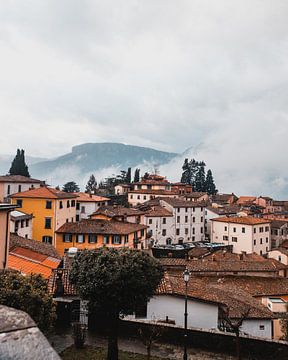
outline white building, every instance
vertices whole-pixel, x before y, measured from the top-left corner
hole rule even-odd
[[[174,191],[158,189],[141,189],[137,190],[133,190],[129,191],[128,196],[128,202],[130,206],[134,207],[138,205],[140,205],[150,200],[152,200],[158,197],[169,198],[178,198],[179,196],[178,192]]]
[[[116,195],[124,195],[128,194],[129,190],[131,190],[132,185],[130,184],[119,184],[114,187],[115,196]]]
[[[90,215],[94,213],[96,211],[102,206],[107,206],[109,201],[109,199],[108,198],[92,194],[90,194],[82,192],[77,192],[79,193],[73,193],[77,196],[76,203],[76,221],[79,221],[83,219],[88,219]]]
[[[26,191],[30,189],[37,188],[41,186],[45,185],[45,182],[40,180],[35,179],[19,175],[7,175],[3,176],[0,176],[0,202],[4,201],[9,202],[9,196],[16,193]]]
[[[277,249],[272,249],[272,250],[268,252],[268,258],[271,258],[276,260],[284,264],[284,265],[288,265],[288,249],[286,248],[275,248]]]
[[[15,210],[10,213],[10,232],[18,235],[24,238],[32,239],[32,223],[33,217],[31,214],[27,214],[18,210]]]
[[[245,216],[247,217],[223,217],[212,219],[212,229],[211,233],[213,242],[223,243],[227,245],[233,245],[233,253],[239,253],[243,252],[252,253],[254,252],[261,255],[267,254],[271,248],[271,229],[270,220]]]

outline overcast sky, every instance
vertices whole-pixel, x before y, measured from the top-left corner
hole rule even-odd
[[[288,174],[287,157],[288,122],[288,0],[140,0],[48,0],[7,0],[0,3],[0,104],[1,130],[0,153],[14,153],[16,147],[23,147],[29,155],[50,157],[69,152],[72,145],[88,142],[115,141],[178,152],[193,147],[191,154],[203,158],[215,171],[219,179],[250,183],[247,191],[259,188],[263,177],[271,179],[267,191],[274,184],[285,192]]]

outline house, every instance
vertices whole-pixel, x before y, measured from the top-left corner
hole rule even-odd
[[[10,237],[10,212],[14,210],[17,206],[5,203],[0,203],[0,270],[7,268],[8,258],[9,245]]]
[[[228,206],[234,204],[237,200],[238,199],[236,195],[234,193],[228,194],[224,194],[218,193],[216,194],[211,196],[211,199],[212,205],[215,204],[222,206]]]
[[[107,206],[110,200],[110,199],[100,196],[92,194],[81,192],[76,192],[78,193],[73,193],[77,196],[76,203],[76,221],[81,221],[79,220],[90,218],[88,217],[102,206]]]
[[[220,250],[213,252],[207,252],[207,249],[199,248],[195,248],[196,251],[202,250],[200,254],[200,258],[195,258],[195,252],[193,257],[189,253],[189,259],[171,258],[162,258],[159,260],[164,269],[170,271],[183,273],[186,268],[190,271],[191,274],[203,275],[207,276],[210,275],[225,276],[230,275],[245,276],[282,277],[288,277],[288,267],[273,259],[266,259],[256,253],[250,254],[235,254],[225,250]]]
[[[288,266],[288,248],[280,247],[279,248],[275,248],[268,252],[268,258],[277,260],[278,261]]]
[[[128,194],[128,193],[132,188],[132,184],[119,184],[114,187],[115,196],[116,195],[124,195]]]
[[[256,197],[255,204],[260,206],[264,209],[263,212],[263,213],[270,212],[271,206],[273,206],[273,199],[270,197],[265,196],[261,196],[257,198]]]
[[[223,217],[211,219],[212,225],[211,238],[212,236],[212,242],[220,242],[229,245],[233,245],[233,253],[241,253],[243,252],[250,253],[254,252],[261,255],[265,255],[271,250],[271,229],[270,220],[246,216],[244,217]]]
[[[41,187],[39,188],[33,189],[11,195],[12,203],[17,205],[22,212],[33,215],[33,219],[32,238],[39,241],[55,245],[55,230],[66,222],[72,222],[76,221],[76,195],[72,193],[68,193],[48,187]]]
[[[113,220],[99,220],[101,219],[89,220],[85,219],[78,222],[72,223],[64,223],[56,232],[56,237],[55,246],[57,251],[62,255],[72,247],[80,250],[87,249],[94,249],[105,246],[109,247],[120,248],[125,247],[135,249],[139,249],[147,247],[145,241],[147,237],[147,226],[144,225]]]
[[[172,183],[171,186],[171,190],[179,193],[179,195],[191,194],[193,192],[192,185],[186,184],[179,182],[175,183]]]
[[[209,199],[209,195],[205,192],[193,192],[189,194],[185,194],[184,197],[185,200],[195,202],[201,202],[208,201]]]
[[[257,198],[254,196],[240,196],[236,202],[239,205],[248,205],[255,204]]]
[[[22,237],[31,239],[32,237],[32,223],[33,217],[31,214],[27,214],[18,210],[13,210],[10,214],[10,232],[18,235]]]
[[[196,328],[206,330],[214,330],[231,331],[225,319],[228,317],[234,320],[241,319],[247,312],[239,333],[270,339],[272,338],[272,312],[260,302],[253,298],[250,294],[239,288],[226,286],[221,283],[209,282],[206,277],[196,276],[191,276],[187,284],[187,291],[188,299],[187,303],[188,321],[188,328]],[[173,274],[169,272],[165,272],[164,277],[155,295],[148,301],[146,316],[142,317],[145,321],[154,321],[173,324],[178,327],[184,327],[184,318],[183,314],[186,290],[183,275]]]
[[[288,240],[288,223],[287,221],[279,220],[272,220],[271,223],[271,247],[273,248],[271,249],[280,247],[282,243],[286,240]]]
[[[0,202],[5,202],[9,201],[9,196],[16,193],[28,190],[34,188],[38,188],[45,185],[45,182],[43,181],[27,177],[20,175],[3,175],[5,176],[0,176]]]
[[[97,211],[90,215],[90,219],[101,219],[108,220],[112,219],[120,221],[124,221],[134,223],[140,224],[144,224],[145,226],[144,216],[145,212],[135,208],[129,208],[121,206],[115,205],[105,206],[100,207]]]
[[[39,242],[39,241],[24,238],[15,234],[11,234],[10,240],[8,262],[8,268],[19,271],[24,275],[35,274],[39,274],[48,279],[53,271],[51,270],[58,268],[61,262],[61,258],[60,256],[52,245]]]

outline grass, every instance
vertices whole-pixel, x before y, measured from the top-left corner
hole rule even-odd
[[[70,347],[63,351],[60,355],[63,360],[106,360],[107,356],[107,350],[102,348],[87,345],[82,349],[77,349],[73,346]],[[147,356],[145,355],[127,352],[119,350],[119,360],[146,360]],[[151,357],[151,360],[160,360],[160,358],[155,357]]]

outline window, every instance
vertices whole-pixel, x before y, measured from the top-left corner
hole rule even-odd
[[[46,201],[46,209],[52,209],[52,201]]]
[[[185,228],[185,235],[188,235],[188,230],[189,232],[188,228]]]
[[[162,232],[162,236],[166,236],[166,229],[163,229]]]
[[[142,238],[145,234],[145,230],[143,229],[142,228],[140,232],[141,236]]]
[[[82,234],[77,234],[76,241],[78,243],[84,243],[85,239],[84,240],[84,235]]]
[[[192,217],[192,222],[195,223],[195,217]]]
[[[76,221],[79,221],[80,220],[80,216],[78,215],[76,215]]]
[[[52,237],[50,236],[43,236],[42,238],[42,242],[45,243],[52,244]]]
[[[71,206],[74,207],[75,207],[75,200],[72,200],[71,202]]]
[[[201,233],[203,233],[203,229],[204,230],[202,226],[201,228]]]
[[[166,224],[166,218],[163,218],[162,221],[163,224]]]
[[[22,187],[20,186],[22,185],[18,185],[18,192],[21,192]]]
[[[22,205],[23,201],[19,199],[18,200],[17,198],[16,203],[18,207],[22,207]]]
[[[266,226],[265,228],[265,232],[269,232],[269,226]]]
[[[144,194],[143,199],[146,200],[146,195],[145,196]]]
[[[203,215],[201,218],[201,222],[203,222]]]
[[[270,242],[269,241],[268,237],[266,237],[266,243]]]
[[[263,244],[263,241],[261,237],[260,240],[260,244]]]
[[[228,236],[224,235],[226,236],[223,236],[223,240],[226,241],[228,241]]]
[[[265,330],[265,326],[263,325],[259,325],[259,330]]]
[[[278,261],[281,262],[281,256],[279,254],[278,259]]]
[[[242,233],[245,233],[245,227],[242,227]]]
[[[130,199],[133,199],[133,195],[130,195]]]
[[[10,192],[10,185],[8,185],[7,188],[7,193],[9,196]]]
[[[236,228],[234,226],[233,231],[234,232],[236,232]]]
[[[188,221],[188,216],[185,216],[185,223],[189,222]]]
[[[76,210],[80,210],[80,203],[78,201],[76,204]]]
[[[70,201],[68,199],[67,204],[67,208],[70,208]]]
[[[177,223],[180,223],[180,216],[177,216]]]
[[[45,218],[45,227],[44,225],[45,229],[51,229],[52,222],[52,218],[48,217],[50,218]]]
[[[267,248],[266,246],[266,252],[270,251],[269,250],[268,246]]]
[[[261,256],[263,252],[261,251],[263,250],[260,250],[260,254]]]
[[[195,207],[193,207],[192,210],[192,212],[195,212]]]
[[[97,243],[97,235],[95,234],[88,234],[88,243]]]
[[[167,238],[166,241],[166,245],[171,245],[172,243],[172,239],[171,238]]]
[[[227,231],[227,226],[225,226],[224,229],[224,231]]]
[[[63,242],[67,243],[72,242],[72,234],[65,233],[64,235],[63,233]]]
[[[128,243],[129,239],[128,235],[126,234],[124,237],[124,243]]]
[[[137,195],[137,199],[139,200],[140,199],[140,195]]]
[[[195,229],[196,228],[192,227],[192,234],[195,234]]]
[[[59,203],[59,208],[62,209],[63,207],[63,202],[61,200]]]
[[[121,239],[120,235],[113,235],[112,240],[112,244],[118,244],[116,245],[121,244]]]
[[[256,245],[256,240],[254,238],[254,245]]]
[[[179,235],[180,234],[180,230],[178,229],[176,229],[176,235]]]
[[[237,242],[237,237],[232,237],[232,242]]]
[[[259,230],[260,233],[263,232],[263,227],[260,227]]]
[[[188,208],[186,206],[185,211],[186,212],[188,212]]]
[[[179,213],[180,212],[180,208],[177,208],[177,212]]]
[[[253,232],[256,233],[256,228],[255,229],[254,227]]]
[[[192,241],[195,241],[195,236],[192,236]]]
[[[105,244],[109,244],[109,235],[104,235],[103,239],[103,243]]]
[[[21,220],[21,228],[23,228],[25,223],[24,220]]]
[[[85,212],[85,206],[81,206],[81,213],[84,214]]]
[[[26,227],[29,227],[29,220],[27,218],[25,222],[26,222]]]
[[[149,219],[148,222],[151,226],[152,223],[152,219]]]

